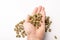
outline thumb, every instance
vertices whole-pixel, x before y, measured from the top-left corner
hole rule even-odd
[[[34,27],[31,23],[27,22],[26,21],[23,25],[24,27],[24,31],[25,29],[26,34],[30,34],[35,32],[35,28]]]

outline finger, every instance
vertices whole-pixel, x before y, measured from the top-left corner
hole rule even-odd
[[[41,12],[40,12],[42,16],[42,22],[45,22],[45,16],[46,16],[45,12],[45,8],[43,7],[42,6]]]
[[[41,12],[40,12],[42,16],[42,20],[41,21],[43,22],[40,22],[41,26],[40,25],[39,29],[44,28],[45,28],[45,16],[46,16],[45,12],[44,7],[42,7]]]
[[[42,6],[39,6],[38,9],[37,13],[40,13]]]
[[[32,15],[33,16],[36,12],[37,14],[38,8],[37,7],[33,10]]]

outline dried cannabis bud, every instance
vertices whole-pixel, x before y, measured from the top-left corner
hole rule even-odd
[[[51,29],[47,30],[50,32],[51,32]]]
[[[24,20],[20,22],[16,25],[15,26],[14,31],[16,31],[16,35],[17,33],[16,37],[22,37],[20,36],[25,37],[26,35],[26,34],[24,30],[23,23],[26,21]]]
[[[33,27],[39,27],[40,26],[40,22],[42,18],[42,15],[40,14],[36,14],[32,16],[30,16],[29,20],[30,18],[29,22],[35,26]]]
[[[45,31],[46,33],[49,28],[52,22],[51,20],[50,22],[50,17],[48,16],[46,16],[45,23]]]
[[[36,14],[32,16],[29,17],[29,22],[32,24],[34,24],[32,25],[38,29],[41,25],[40,22],[42,22],[41,18],[42,20],[42,15],[39,13],[37,14]],[[20,22],[16,25],[15,26],[14,31],[16,31],[16,35],[17,33],[16,37],[21,37],[22,35],[23,39],[27,34],[26,35],[23,25],[23,23],[26,21],[24,20]],[[51,33],[51,29],[49,29],[51,23],[53,23],[48,19],[51,18],[46,16],[45,23],[45,32],[47,32],[48,28]]]
[[[57,36],[54,36],[55,39],[57,39]]]

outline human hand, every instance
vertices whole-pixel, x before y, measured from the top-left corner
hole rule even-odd
[[[42,21],[41,26],[37,29],[30,23],[28,22],[29,18],[29,16],[28,16],[23,25],[24,25],[24,29],[27,35],[27,39],[30,40],[43,40],[43,39],[45,32],[45,15],[46,17],[44,7],[40,6],[38,7],[37,7],[33,10],[32,14],[33,16],[36,12],[36,14],[41,13],[42,15]]]

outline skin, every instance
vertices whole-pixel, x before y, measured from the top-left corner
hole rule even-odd
[[[45,16],[45,11],[44,7],[40,6],[38,7],[37,7],[33,10],[32,14],[33,16],[36,12],[36,14],[41,13],[42,15],[42,19],[43,23],[41,23],[41,26],[37,29],[30,23],[28,22],[29,18],[29,16],[28,16],[23,25],[24,25],[24,29],[27,35],[27,40],[43,40],[45,32],[45,18],[46,14]]]

